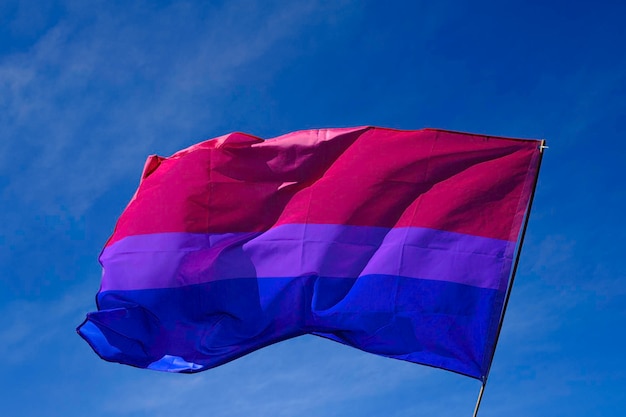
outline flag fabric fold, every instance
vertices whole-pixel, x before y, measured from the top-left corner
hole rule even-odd
[[[146,163],[141,182],[100,256],[103,272],[102,283],[96,298],[98,310],[89,314],[77,331],[103,359],[149,369],[174,372],[196,372],[212,368],[275,342],[311,333],[375,354],[441,368],[483,380],[488,372],[520,234],[537,177],[540,141],[501,138],[429,129],[414,131],[362,127],[300,131],[267,140],[238,132],[203,142],[165,158],[152,155]]]

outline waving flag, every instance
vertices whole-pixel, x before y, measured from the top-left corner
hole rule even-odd
[[[148,158],[139,188],[119,220],[100,257],[104,272],[97,298],[98,311],[89,314],[78,330],[102,359],[160,371],[195,372],[214,367],[273,343],[307,333],[322,336],[372,353],[436,367],[481,379],[488,373],[520,233],[534,187],[540,155],[539,141],[508,139],[435,130],[406,131],[367,127],[300,131],[265,141],[239,132],[197,144],[166,158],[155,156]]]

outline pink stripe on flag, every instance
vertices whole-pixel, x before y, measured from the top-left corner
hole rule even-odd
[[[120,219],[108,245],[127,236],[169,232],[219,233],[264,231],[281,224],[308,223],[382,227],[422,227],[512,241],[517,239],[525,207],[520,202],[527,201],[530,193],[529,178],[534,178],[539,142],[500,138],[435,130],[403,131],[379,128],[356,128],[301,131],[265,141],[252,136],[236,133],[195,145],[168,158],[153,157],[148,161],[139,189]]]

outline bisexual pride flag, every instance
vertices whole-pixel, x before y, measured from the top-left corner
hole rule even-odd
[[[139,188],[124,211],[100,257],[104,275],[97,297],[98,311],[90,313],[77,331],[103,359],[143,368],[173,372],[196,372],[212,368],[268,345],[305,334],[320,336],[375,354],[441,368],[479,379],[486,378],[493,354],[521,232],[535,184],[540,158],[540,142],[433,130],[405,131],[371,127],[298,131],[268,140],[237,132],[194,145],[167,158],[151,156],[146,163]]]

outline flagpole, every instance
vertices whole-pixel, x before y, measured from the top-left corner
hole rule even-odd
[[[537,167],[537,171],[529,200],[528,207],[522,228],[518,248],[513,267],[510,283],[508,287],[503,306],[502,314],[500,320],[497,331],[493,349],[489,363],[489,367],[487,373],[482,381],[474,411],[472,417],[477,417],[482,400],[490,368],[495,354],[495,350],[497,345],[502,328],[504,318],[510,298],[515,277],[519,263],[524,240],[528,224],[539,175],[544,149],[547,149],[546,140],[541,140],[539,147],[539,159]]]
[[[485,387],[486,381],[482,383],[481,386],[477,400],[473,414],[473,417],[477,417],[478,412],[482,399]]]

